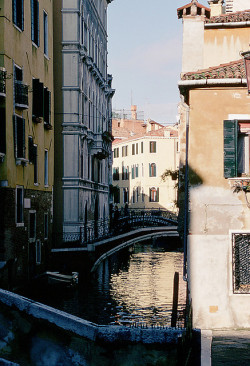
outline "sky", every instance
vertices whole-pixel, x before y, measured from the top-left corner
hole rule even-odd
[[[177,107],[179,100],[178,82],[180,77],[182,52],[182,20],[177,18],[177,8],[189,3],[192,0],[113,0],[108,8],[108,72],[113,75],[113,87],[116,91],[113,100],[113,109],[130,109],[131,104],[137,105],[137,109],[144,112],[144,119],[150,118],[162,124],[176,123]],[[200,0],[201,4],[208,6],[207,0]]]

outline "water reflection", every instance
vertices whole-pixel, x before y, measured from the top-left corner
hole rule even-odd
[[[135,323],[143,323],[149,326],[157,324],[158,325],[170,326],[172,305],[174,272],[180,272],[179,299],[179,309],[185,308],[186,284],[182,279],[183,254],[179,252],[169,252],[164,249],[164,246],[154,245],[150,242],[143,244],[137,244],[130,248],[125,249],[110,257],[101,263],[93,277],[84,279],[78,288],[71,289],[45,288],[37,287],[33,288],[31,292],[23,294],[33,299],[83,318],[98,324],[119,324],[128,325]]]
[[[105,261],[99,266],[98,275],[99,290],[104,291],[109,289],[110,296],[115,303],[116,314],[113,317],[113,322],[117,324],[144,323],[151,325],[155,324],[162,325],[170,325],[171,317],[173,290],[173,278],[176,271],[182,273],[183,254],[179,252],[167,252],[161,247],[154,247],[151,245],[146,245],[136,244],[130,252],[130,256],[129,260],[125,261],[121,267],[117,270],[117,259],[115,263],[113,258]],[[184,308],[185,304],[186,284],[180,277],[179,309]],[[120,257],[124,258],[124,253],[120,253]]]

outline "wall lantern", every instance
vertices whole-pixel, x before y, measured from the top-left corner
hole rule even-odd
[[[247,81],[248,93],[250,93],[250,51],[246,51],[248,52],[242,52],[241,54],[244,58],[244,59],[246,74]]]

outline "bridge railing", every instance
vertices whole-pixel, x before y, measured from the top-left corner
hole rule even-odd
[[[130,209],[125,213],[118,212],[112,215],[110,219],[91,221],[84,225],[79,226],[76,232],[67,232],[54,234],[54,239],[55,243],[59,243],[66,247],[83,246],[120,234],[128,232],[136,228],[155,226],[164,226],[177,225],[177,216],[174,214],[166,210],[158,210]]]

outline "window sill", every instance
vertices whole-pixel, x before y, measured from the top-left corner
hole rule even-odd
[[[39,185],[39,183],[34,183],[34,186],[38,187]]]
[[[44,53],[44,58],[48,60],[49,61],[50,60],[49,56]]]
[[[27,165],[29,161],[28,159],[22,158],[16,158],[16,165],[19,166],[20,165],[27,166]]]
[[[20,28],[14,23],[13,24],[15,29],[21,33],[24,31]]]
[[[16,227],[24,227],[24,223],[16,223]]]
[[[5,154],[6,153],[0,153],[0,163],[3,163],[4,162]]]

